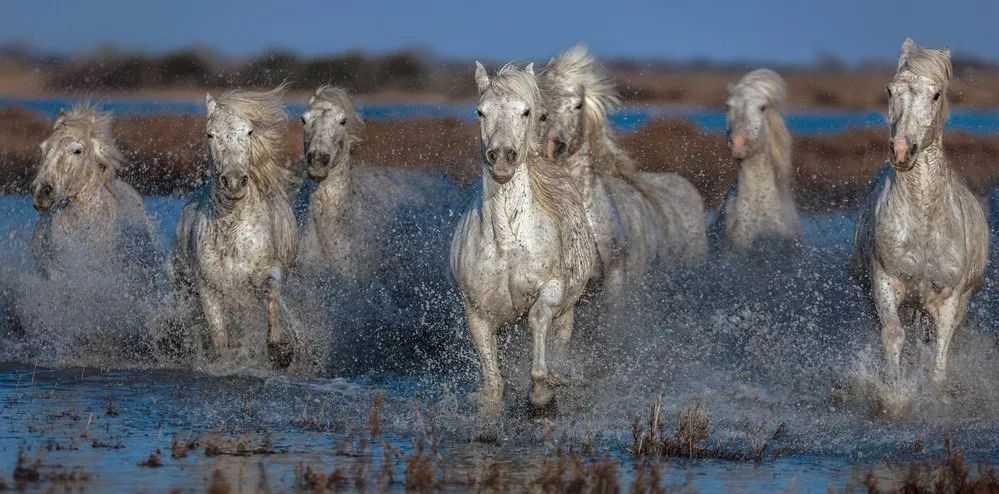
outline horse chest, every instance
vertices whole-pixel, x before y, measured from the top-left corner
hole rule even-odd
[[[200,270],[210,283],[220,288],[238,287],[251,282],[258,272],[273,261],[274,253],[270,231],[265,222],[259,219],[235,221],[220,221],[208,225],[203,235],[199,236],[197,253]]]
[[[913,290],[928,293],[939,286],[957,286],[965,269],[965,254],[963,248],[963,235],[954,227],[958,220],[945,215],[940,217],[928,214],[925,208],[905,207],[889,198],[882,206],[879,217],[876,241],[879,260],[889,273],[908,282]]]

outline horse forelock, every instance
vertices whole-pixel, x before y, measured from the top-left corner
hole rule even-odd
[[[356,111],[351,97],[345,89],[329,85],[325,85],[316,90],[314,97],[310,101],[309,108],[318,107],[324,105],[331,105],[341,109],[344,113],[346,118],[350,124],[346,127],[350,143],[360,142],[364,125],[364,121],[360,113]]]
[[[112,135],[111,126],[113,118],[110,113],[101,111],[88,101],[75,106],[68,112],[58,118],[49,139],[58,139],[65,138],[82,143],[87,150],[91,152],[96,161],[104,165],[104,175],[107,180],[111,179],[124,164],[124,158]]]
[[[941,125],[949,115],[949,104],[946,94],[953,76],[953,69],[949,49],[934,49],[911,46],[903,55],[894,78],[905,77],[907,73],[920,77],[927,78],[940,88],[944,96],[938,121]]]
[[[730,90],[730,95],[738,97],[741,93],[752,91],[763,96],[769,104],[775,107],[780,107],[784,105],[786,100],[786,84],[783,78],[773,70],[764,68],[755,70],[747,74]]]
[[[296,183],[295,173],[284,164],[286,155],[285,138],[288,128],[287,114],[283,105],[283,97],[287,89],[287,84],[283,83],[274,89],[267,91],[234,90],[224,93],[218,100],[218,111],[230,111],[251,122],[253,133],[250,137],[250,178],[262,192],[277,192],[288,197]]]

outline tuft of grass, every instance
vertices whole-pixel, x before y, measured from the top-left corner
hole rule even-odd
[[[954,446],[950,435],[944,435],[945,458],[936,462],[912,464],[903,469],[888,462],[889,471],[905,471],[900,474],[896,473],[896,478],[888,482],[892,486],[884,490],[878,477],[873,470],[869,470],[864,476],[862,483],[870,494],[946,493],[960,494],[983,493],[999,493],[999,476],[993,467],[982,463],[977,468],[977,476],[972,474],[965,458]]]
[[[209,456],[217,456],[221,455],[236,456],[269,455],[276,452],[273,441],[269,435],[247,433],[237,437],[231,437],[213,433],[202,438],[201,442],[204,446],[204,455]]]
[[[343,471],[339,467],[335,467],[333,471],[328,474],[324,474],[320,472],[313,470],[311,466],[307,466],[300,463],[295,470],[295,485],[297,489],[307,491],[319,492],[339,490],[347,485],[347,479]]]
[[[163,466],[160,449],[156,449],[156,450],[149,455],[149,456],[138,463],[139,467],[158,468]]]
[[[170,445],[171,457],[176,459],[185,458],[188,454],[190,450],[196,449],[198,445],[197,441],[190,439],[190,437],[184,440],[179,440],[174,436],[171,440]]]
[[[213,470],[206,491],[209,494],[231,494],[234,490],[226,477],[220,469],[217,468]]]
[[[382,430],[380,412],[385,403],[385,396],[383,392],[379,391],[373,396],[372,403],[367,423],[367,427],[369,432],[372,437],[376,437],[381,434]]]
[[[432,491],[434,484],[434,471],[432,465],[432,455],[428,454],[424,451],[425,446],[422,439],[416,442],[414,451],[407,460],[405,471],[405,485],[407,490],[411,490],[423,492],[428,492]]]
[[[621,490],[618,481],[619,474],[617,463],[606,457],[590,462],[585,461],[575,453],[565,453],[559,448],[553,458],[547,458],[543,460],[541,469],[533,483],[540,491],[548,493],[553,492],[617,493]]]
[[[41,474],[40,470],[42,459],[39,457],[33,460],[29,460],[25,451],[21,448],[18,452],[16,464],[12,476],[14,481],[17,483],[37,482],[41,480]]]
[[[108,417],[116,417],[120,415],[120,410],[115,400],[109,399],[106,405],[105,411]]]
[[[674,431],[670,434],[667,429],[667,420],[662,408],[662,394],[651,406],[644,425],[637,417],[632,420],[632,444],[629,451],[637,457],[700,459],[721,459],[735,461],[762,461],[767,455],[778,456],[785,450],[773,450],[770,444],[781,439],[786,432],[786,428],[782,423],[769,435],[765,434],[765,424],[758,424],[746,427],[753,447],[747,450],[726,448],[719,445],[711,446],[704,444],[710,435],[710,416],[702,402],[696,400],[678,412]]]

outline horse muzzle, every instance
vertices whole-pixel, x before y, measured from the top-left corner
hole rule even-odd
[[[331,170],[331,163],[332,163],[330,154],[326,153],[309,151],[306,155],[307,171],[310,178],[316,181],[320,181],[326,178],[329,174]]]
[[[248,175],[244,173],[227,173],[219,175],[219,182],[222,192],[227,199],[232,200],[239,200],[246,196],[248,185]]]
[[[729,138],[728,142],[733,158],[741,160],[746,158],[749,154],[749,148],[748,141],[744,135],[740,134],[734,134]]]
[[[42,184],[34,190],[33,199],[33,207],[38,211],[47,211],[53,208],[55,201],[54,189],[52,185],[48,184]]]
[[[891,150],[890,161],[892,166],[896,171],[903,172],[911,170],[915,164],[915,157],[919,149],[917,143],[908,144],[908,140],[904,138],[891,139]]]
[[[546,149],[549,160],[554,160],[562,157],[566,154],[567,148],[567,144],[564,139],[559,136],[548,138],[548,140]]]

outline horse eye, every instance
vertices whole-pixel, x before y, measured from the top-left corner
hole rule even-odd
[[[348,121],[344,118],[339,123],[341,126],[345,126],[347,122]]]
[[[540,121],[543,122],[547,121],[547,119],[548,117],[546,113],[543,113],[539,118]]]
[[[888,97],[891,97],[892,95],[892,93],[890,87],[887,87],[886,89]]]
[[[73,154],[80,155],[78,154],[82,154],[82,149],[77,149],[75,150],[74,150]]]
[[[941,96],[941,92],[937,91],[933,97],[934,102],[935,101],[939,100],[940,96]]]
[[[530,109],[527,109],[522,113],[522,117],[527,117],[530,115],[531,111]]]
[[[576,110],[581,110],[583,105],[583,102],[581,101],[573,108]]]
[[[206,133],[207,137],[210,139],[211,139],[215,136],[211,133]]]
[[[480,110],[478,110],[477,108],[476,113],[479,119],[480,118],[484,118],[484,113]]]
[[[253,129],[249,129],[251,130],[248,130],[247,135],[249,136],[253,134]]]
[[[766,105],[762,105],[759,107],[759,111],[762,112],[766,111],[767,107]]]
[[[306,123],[306,120],[304,116],[303,116],[301,117],[300,118],[303,125],[307,124]]]

